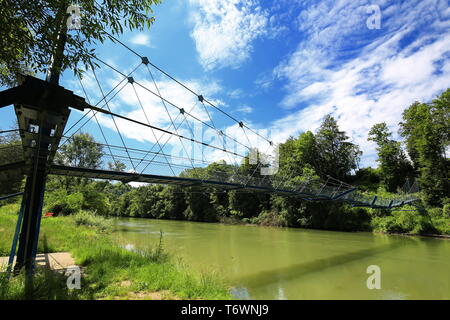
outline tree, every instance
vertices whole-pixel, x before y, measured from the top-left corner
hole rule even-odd
[[[261,211],[262,208],[268,208],[270,197],[266,194],[249,192],[245,190],[237,190],[228,191],[228,197],[230,213],[234,216],[237,216],[241,218],[247,218],[258,215]],[[269,157],[258,150],[253,150],[256,159],[253,159],[256,163],[251,162],[249,154],[243,158],[237,171],[238,177],[234,176],[234,172],[230,169],[228,174],[235,177],[236,182],[240,184],[257,185],[266,177],[261,174],[261,169],[268,166],[265,160]]]
[[[15,0],[0,0],[0,24],[2,28],[0,43],[2,49],[0,53],[0,85],[11,85],[17,80],[18,74],[28,70],[35,72],[44,72],[49,68],[54,54],[59,54],[62,61],[62,67],[54,66],[58,72],[68,68],[72,69],[75,73],[79,74],[84,70],[78,65],[81,61],[85,67],[94,64],[95,50],[94,45],[99,42],[103,43],[110,36],[106,33],[107,29],[111,35],[118,35],[123,33],[124,27],[130,30],[142,30],[145,26],[150,27],[154,20],[152,6],[160,3],[160,0],[106,0],[99,4],[95,1],[87,0],[77,1],[81,8],[81,27],[79,31],[70,33],[65,37],[69,15],[67,11],[72,2],[67,0]],[[64,55],[61,45],[65,43]]]
[[[103,164],[101,159],[103,152],[103,148],[101,144],[96,143],[94,137],[87,133],[82,133],[73,136],[70,141],[62,145],[55,156],[54,162],[59,165],[94,169],[98,168]],[[63,186],[67,189],[75,187],[76,191],[80,191],[78,187],[82,184],[86,183],[89,179],[82,178],[54,176],[50,176],[47,183],[49,187],[59,187]]]
[[[56,155],[55,158],[56,163],[69,166],[95,169],[100,167],[102,163],[101,159],[103,152],[103,147],[95,142],[93,136],[87,133],[82,133],[73,136],[69,143],[64,144]]]
[[[192,186],[184,188],[184,197],[186,202],[186,206],[183,214],[186,220],[201,221],[217,221],[218,218],[213,203],[212,194],[216,190],[213,188],[206,188],[202,186]],[[213,163],[204,168],[199,168],[187,169],[180,173],[180,177],[202,180],[207,180],[214,176],[219,180],[221,175],[228,176],[227,170],[229,166],[224,163]]]
[[[317,149],[315,135],[310,131],[301,133],[298,138],[291,137],[279,146],[279,158],[280,166],[279,170],[280,176],[289,176],[293,177],[302,175],[305,164],[315,168],[316,161]]]
[[[385,122],[374,125],[369,132],[368,136],[368,140],[377,143],[378,162],[380,166],[380,170],[381,182],[389,192],[395,192],[397,188],[402,186],[408,177],[412,179],[413,169],[405,154],[401,148],[401,143],[391,139],[392,135]]]
[[[449,138],[450,124],[450,89],[447,89],[441,96],[429,103],[425,103],[415,102],[403,112],[403,120],[400,124],[400,135],[405,138],[407,149],[416,169],[419,171],[419,181],[425,202],[430,205],[438,206],[442,205],[444,198],[450,196],[449,167],[450,167],[446,152],[450,146]]]
[[[324,119],[318,131],[315,136],[317,149],[317,160],[315,166],[317,172],[324,180],[329,175],[341,180],[345,180],[351,172],[353,170],[358,168],[359,159],[362,154],[358,146],[347,141],[349,138],[344,131],[340,131],[336,120],[331,115],[327,115]]]
[[[126,165],[122,162],[118,160],[113,161],[115,162],[108,162],[108,166],[109,170],[114,171],[124,172],[126,168]]]
[[[23,147],[20,141],[20,136],[17,131],[4,130],[9,132],[7,132],[0,134],[0,165],[3,165],[17,162],[23,159]],[[23,190],[23,183],[24,176],[20,170],[5,170],[0,173],[0,195],[7,195],[19,192]],[[18,129],[17,122],[9,129],[13,130]],[[16,201],[13,197],[10,201]]]

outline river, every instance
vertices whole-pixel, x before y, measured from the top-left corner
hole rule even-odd
[[[145,219],[120,218],[116,220],[115,234],[122,244],[137,248],[157,245],[162,229],[164,247],[196,269],[203,271],[216,271],[233,286],[232,293],[238,299],[450,299],[450,240],[418,237],[410,237],[364,233],[351,233],[285,228],[273,228],[267,227]],[[371,275],[371,284],[376,274],[367,273],[367,268],[372,265],[379,266],[379,281],[381,289],[368,289],[367,280]]]

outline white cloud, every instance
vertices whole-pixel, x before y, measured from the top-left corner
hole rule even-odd
[[[169,80],[161,80],[156,82],[157,89],[152,81],[136,79],[139,84],[134,84],[134,90],[132,85],[128,84],[118,95],[116,99],[116,104],[120,106],[120,114],[132,119],[142,122],[147,123],[147,119],[151,125],[164,129],[174,131],[172,120],[176,127],[184,118],[177,107],[184,109],[186,113],[190,113],[194,117],[205,122],[209,122],[209,117],[196,96],[174,82]],[[143,142],[145,141],[153,143],[162,136],[168,136],[160,131],[159,131],[118,119],[117,122],[120,130],[126,137]],[[208,94],[217,90],[216,84],[208,85],[193,81],[184,81],[186,85],[194,90],[201,91]],[[185,121],[178,131],[182,134],[188,136],[192,135]],[[108,117],[102,117],[103,124],[112,129],[115,129],[114,124]],[[160,98],[154,94],[159,92],[165,100],[164,104]],[[189,116],[185,117],[190,121],[196,121]],[[172,137],[170,142],[174,143],[177,139]],[[144,87],[152,91],[153,93],[143,88]]]
[[[277,66],[272,74],[263,73],[257,82],[262,89],[273,85],[274,78],[285,81],[286,93],[280,104],[283,108],[290,109],[290,114],[273,122],[259,132],[275,142],[282,142],[290,136],[306,130],[316,130],[326,113],[332,113],[338,120],[340,125],[364,151],[364,164],[374,165],[375,153],[374,144],[367,141],[367,133],[374,123],[385,121],[395,132],[403,109],[416,100],[428,101],[447,87],[450,81],[450,62],[447,57],[440,65],[440,72],[436,72],[437,64],[450,49],[449,20],[450,11],[442,6],[443,1],[412,1],[401,4],[377,1],[382,8],[382,29],[373,38],[369,39],[365,22],[367,16],[365,8],[369,1],[336,1],[326,0],[317,4],[314,0],[297,18],[297,27],[302,36],[295,51]],[[191,36],[195,41],[200,61],[205,69],[239,66],[249,58],[254,40],[266,35],[274,19],[268,22],[268,13],[252,1],[226,0],[189,0],[193,7],[192,20],[194,27]],[[144,108],[151,117],[150,123],[166,129],[172,125],[160,100],[138,88]],[[133,91],[130,86],[112,103],[112,108],[127,116],[145,122],[145,118]],[[165,97],[187,110],[197,102],[195,97],[173,83],[157,79],[158,86]],[[155,138],[150,129],[118,121],[119,127],[126,137],[144,143],[155,143]],[[187,83],[206,96],[219,93],[221,89],[217,84],[194,80]],[[248,142],[239,125],[224,126],[224,131],[241,142]],[[209,160],[230,160],[229,156],[218,150],[205,149],[205,158]],[[218,146],[222,144],[215,131],[207,129],[207,140]],[[193,112],[201,119],[207,121],[209,116],[202,109],[196,107]],[[173,137],[169,142],[170,148],[177,148],[182,156],[179,140]],[[406,47],[401,43],[411,34],[417,36],[415,41]],[[106,117],[102,117],[103,124],[114,130],[114,124]],[[224,94],[238,99],[241,93],[238,89]],[[189,128],[185,124],[179,131],[190,137]],[[244,104],[238,111],[248,113],[253,110]],[[174,119],[180,113],[172,107],[168,106]],[[256,136],[249,134],[250,144],[257,145]],[[431,28],[433,32],[419,33],[422,28]],[[250,127],[263,128],[261,124],[249,123]],[[295,109],[307,102],[311,104],[300,110]],[[141,82],[150,88],[155,88],[151,82]],[[231,141],[227,149],[233,149]],[[201,152],[195,151],[196,159]]]
[[[314,130],[318,128],[323,117],[328,113],[333,114],[341,126],[362,148],[364,152],[363,164],[374,165],[375,153],[374,144],[367,141],[367,134],[373,124],[385,121],[396,133],[402,110],[415,101],[429,101],[449,86],[450,80],[450,62],[448,56],[450,52],[450,33],[443,18],[448,19],[446,11],[437,10],[442,5],[441,1],[428,0],[389,5],[384,2],[380,3],[382,9],[382,29],[377,37],[370,39],[365,28],[365,6],[368,1],[324,1],[319,4],[310,6],[300,14],[298,21],[300,31],[308,36],[298,43],[297,50],[280,63],[274,72],[278,78],[286,81],[286,94],[280,104],[283,108],[293,109],[307,102],[311,103],[300,110],[294,111],[288,116],[273,122],[272,127],[281,129],[278,135],[281,140],[305,130]],[[342,57],[347,51],[349,41],[354,49],[354,59],[346,60]],[[413,33],[417,39],[406,47],[402,42]],[[440,70],[436,62],[441,61]],[[420,32],[427,27],[427,32]]]
[[[243,105],[238,108],[237,109],[238,112],[244,113],[246,114],[251,113],[253,112],[253,108],[247,105]]]
[[[206,70],[225,67],[238,67],[249,58],[252,50],[252,42],[259,37],[266,34],[266,27],[268,23],[268,13],[261,8],[255,1],[249,0],[190,0],[192,7],[191,19],[194,27],[191,35],[194,40],[199,57],[200,62]]]
[[[115,124],[110,115],[99,114],[97,117],[101,125],[113,131],[108,133],[108,137],[120,144],[120,140],[116,128],[117,126],[128,147],[133,146],[143,149],[159,152],[162,147],[165,154],[169,154],[175,157],[171,159],[172,163],[187,166],[191,165],[189,158],[200,160],[212,161],[225,160],[229,162],[238,159],[219,150],[211,148],[189,141],[190,138],[208,143],[220,149],[224,148],[223,141],[218,132],[211,128],[212,124],[209,118],[210,114],[216,126],[218,113],[212,108],[199,102],[197,97],[171,80],[156,79],[157,90],[152,80],[143,80],[138,73],[134,78],[140,85],[134,84],[135,92],[131,84],[127,84],[108,105],[115,112],[125,117],[182,135],[189,139],[182,139],[156,129],[152,129],[120,118],[115,118]],[[180,80],[196,92],[200,92],[206,97],[212,96],[223,89],[214,81]],[[105,74],[102,83],[109,83],[104,87],[113,87],[118,83],[118,78],[108,78]],[[226,149],[235,152],[244,152],[234,144],[229,139]],[[149,89],[155,93],[159,92],[166,102],[162,103],[161,99],[139,85]],[[219,100],[208,99],[220,108],[223,103]],[[95,95],[96,88],[92,83],[91,92],[92,96],[98,96],[98,91]],[[185,117],[174,105],[184,109],[186,113]],[[225,125],[222,130],[228,134],[229,130]],[[167,167],[163,168],[165,173],[171,174]],[[121,152],[125,160],[128,156],[125,152]],[[159,161],[165,162],[165,159],[159,156]],[[202,165],[197,160],[196,165]],[[208,125],[201,124],[201,120]],[[195,119],[186,114],[191,114]],[[238,136],[232,136],[237,140]]]
[[[243,90],[239,89],[235,89],[231,91],[228,94],[229,97],[233,99],[238,99],[243,97],[244,95],[244,94]]]
[[[150,46],[150,38],[148,35],[148,34],[143,33],[139,33],[135,35],[129,40],[129,41],[134,44],[144,46]]]

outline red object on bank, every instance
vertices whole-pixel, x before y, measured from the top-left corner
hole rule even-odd
[[[43,216],[47,217],[51,217],[55,214],[51,212],[50,212],[48,212]]]

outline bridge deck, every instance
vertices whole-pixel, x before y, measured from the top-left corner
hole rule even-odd
[[[237,183],[225,182],[210,180],[205,180],[190,178],[166,176],[147,174],[137,174],[125,172],[120,172],[98,169],[93,169],[53,165],[50,170],[50,174],[57,175],[72,176],[88,178],[114,180],[126,182],[137,182],[174,185],[184,187],[191,187],[196,186],[206,188],[218,188],[224,190],[236,190],[254,192],[272,193],[282,195],[299,197],[305,200],[312,201],[336,201],[349,203],[355,206],[368,207],[384,209],[399,207],[417,200],[414,198],[404,201],[394,201],[388,205],[376,205],[370,201],[358,200],[357,197],[350,197],[350,192],[344,196],[340,197],[334,197],[326,195],[283,189],[279,189],[271,187],[265,186],[245,185]]]
[[[417,200],[414,196],[406,199],[388,201],[379,199],[375,202],[372,198],[365,196],[353,189],[346,190],[339,194],[333,195],[305,189],[299,191],[294,189],[276,188],[270,185],[252,185],[251,183],[245,184],[227,181],[220,181],[212,179],[204,180],[200,179],[149,174],[139,174],[106,170],[64,166],[53,164],[49,169],[49,174],[53,175],[81,177],[94,179],[111,180],[121,181],[125,183],[134,182],[171,185],[179,186],[184,188],[191,187],[220,189],[225,191],[238,190],[242,192],[253,192],[270,193],[288,196],[293,196],[310,201],[336,201],[349,203],[354,206],[384,209],[390,209],[402,206]],[[12,163],[6,163],[0,164],[0,180],[6,182],[11,175],[23,174],[27,174],[27,167],[25,161],[19,161]]]

